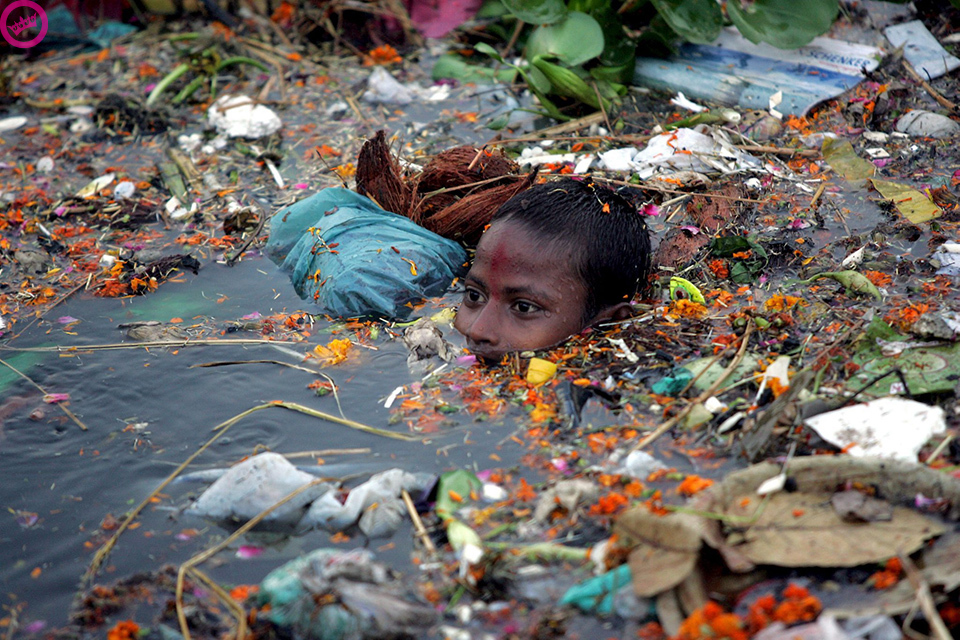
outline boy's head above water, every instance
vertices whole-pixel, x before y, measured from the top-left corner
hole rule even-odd
[[[650,260],[650,240],[644,219],[629,203],[613,191],[590,182],[566,179],[536,185],[507,201],[497,212],[480,240],[473,263],[464,281],[465,292],[455,320],[455,328],[466,336],[469,351],[487,359],[497,359],[509,351],[541,349],[552,346],[598,322],[622,319],[630,315],[630,300],[647,277]]]

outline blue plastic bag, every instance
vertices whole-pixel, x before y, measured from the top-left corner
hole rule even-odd
[[[403,319],[411,310],[407,303],[442,294],[454,278],[464,273],[467,254],[459,244],[426,230],[403,216],[385,211],[368,198],[344,188],[329,188],[279,211],[272,216],[270,237],[266,247],[267,255],[285,270],[290,270],[295,289],[302,298],[316,302],[328,315],[339,317],[380,316]]]

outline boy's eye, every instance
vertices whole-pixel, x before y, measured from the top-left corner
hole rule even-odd
[[[482,293],[476,289],[468,288],[464,293],[464,301],[473,304],[477,304],[482,302],[484,297]]]
[[[514,304],[515,310],[522,315],[527,315],[535,313],[539,311],[540,307],[532,303],[524,301],[519,301]]]

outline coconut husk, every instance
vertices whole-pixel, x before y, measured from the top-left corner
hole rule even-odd
[[[417,188],[420,193],[425,193],[439,189],[465,185],[472,183],[519,172],[519,166],[499,151],[479,150],[471,146],[462,146],[446,150],[436,155],[424,168],[418,179]]]
[[[359,194],[368,196],[384,209],[408,217],[412,209],[412,201],[413,189],[404,180],[398,163],[391,153],[383,130],[378,130],[374,137],[363,144],[358,156],[356,178],[356,189]]]
[[[509,199],[530,187],[536,178],[536,171],[523,177],[509,176],[504,178],[504,183],[472,193],[447,206],[423,221],[423,227],[447,238],[462,241],[469,244],[475,244],[499,207]]]
[[[418,177],[415,186],[415,204],[411,217],[415,221],[421,224],[436,213],[479,190],[500,186],[504,183],[492,183],[480,184],[474,189],[468,189],[430,195],[434,191],[480,183],[500,177],[519,173],[519,166],[499,151],[480,150],[471,146],[461,146],[444,151],[434,156]]]

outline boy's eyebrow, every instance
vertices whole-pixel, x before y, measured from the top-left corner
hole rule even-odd
[[[526,295],[546,301],[552,301],[552,297],[545,291],[529,286],[522,286],[518,287],[506,287],[503,292],[508,295]],[[480,278],[468,274],[465,280],[472,281],[481,288],[488,291],[489,289],[487,283]]]

